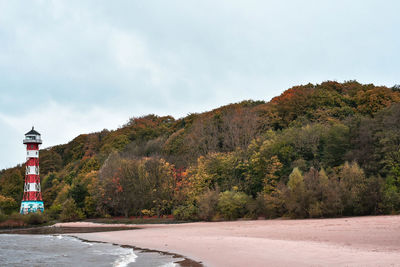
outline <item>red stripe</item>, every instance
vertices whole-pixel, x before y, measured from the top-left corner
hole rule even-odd
[[[24,192],[23,201],[42,201],[42,197],[41,192],[37,192],[33,191],[34,192]]]
[[[25,183],[40,183],[40,179],[38,175],[27,175],[25,179]]]
[[[27,150],[39,150],[39,144],[29,144],[28,142],[27,146]]]
[[[38,158],[29,158],[26,163],[27,166],[37,166],[39,165],[39,161]]]

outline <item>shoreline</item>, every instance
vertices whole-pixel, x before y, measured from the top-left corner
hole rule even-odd
[[[114,226],[102,227],[95,226],[91,227],[74,227],[62,226],[58,227],[50,226],[41,226],[37,227],[20,228],[8,229],[4,229],[0,230],[0,234],[16,234],[45,235],[70,234],[87,233],[106,232],[126,230],[132,230],[139,229],[139,227],[119,227],[121,226],[112,227]]]
[[[143,253],[159,253],[163,255],[173,256],[171,257],[173,258],[177,258],[184,259],[179,261],[173,262],[178,264],[183,267],[201,267],[205,266],[201,263],[203,262],[198,262],[179,254],[170,252],[151,249],[136,247],[138,246],[127,245],[123,245],[115,243],[112,243],[100,241],[93,241],[80,238],[71,234],[65,234],[68,236],[76,238],[83,242],[94,243],[106,243],[122,247],[123,248],[128,248],[132,249],[136,252]]]
[[[67,229],[68,233],[60,233],[77,238],[85,242],[96,242],[109,243],[145,252],[156,252],[185,259],[183,262],[176,262],[182,266],[321,266],[400,266],[400,215],[394,216],[374,216],[325,219],[278,220],[233,221],[227,222],[201,222],[177,224],[117,225],[100,224],[89,222],[60,223],[46,228]]]
[[[164,255],[172,256],[172,258],[179,258],[179,260],[174,262],[180,266],[185,267],[202,267],[204,266],[201,262],[195,261],[183,255],[166,251],[151,249],[143,248],[135,246],[129,245],[124,245],[116,243],[89,240],[76,236],[76,234],[89,233],[95,233],[100,232],[104,233],[109,232],[125,230],[136,230],[141,228],[131,225],[123,225],[95,224],[86,226],[72,225],[75,223],[66,223],[67,227],[62,223],[61,223],[50,226],[32,227],[28,228],[6,229],[0,230],[0,234],[36,235],[64,235],[68,236],[73,237],[83,242],[94,243],[107,243],[125,248],[129,248],[134,250],[134,252],[143,253],[158,253]],[[80,224],[79,222],[76,223]]]
[[[194,261],[201,262],[206,266],[330,266],[399,266],[400,258],[400,216],[369,216],[367,217],[358,217],[327,219],[282,220],[267,220],[220,222],[202,222],[172,225],[138,225],[139,229],[110,232],[103,232],[80,234],[74,236],[92,241],[98,241],[168,252],[186,256]]]

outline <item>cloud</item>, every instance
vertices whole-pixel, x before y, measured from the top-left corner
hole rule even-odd
[[[101,107],[93,107],[86,109],[81,109],[71,106],[60,105],[58,102],[50,102],[45,104],[31,109],[30,113],[25,113],[18,115],[8,115],[0,112],[0,127],[6,131],[1,132],[0,146],[3,148],[0,154],[0,168],[5,167],[10,167],[25,160],[24,155],[25,148],[22,144],[24,134],[30,130],[32,126],[41,133],[43,141],[42,149],[43,148],[68,142],[80,134],[100,131],[106,128],[111,129],[115,129],[121,126],[128,121],[129,114]]]
[[[192,112],[202,112],[222,105],[247,99],[268,100],[293,85],[335,80],[341,81],[355,79],[361,82],[381,84],[391,86],[399,82],[400,62],[398,26],[400,22],[398,1],[363,0],[345,1],[290,0],[286,1],[229,0],[215,1],[206,0],[199,2],[176,0],[133,1],[77,0],[56,0],[10,1],[0,0],[0,125],[2,130],[0,140],[13,140],[14,144],[20,143],[20,137],[34,122],[43,132],[48,144],[64,143],[81,133],[106,128],[115,128],[130,117],[152,113],[180,117]],[[8,162],[18,163],[19,152],[12,157],[14,146],[3,142],[4,148],[0,156]],[[60,121],[68,122],[65,127]]]

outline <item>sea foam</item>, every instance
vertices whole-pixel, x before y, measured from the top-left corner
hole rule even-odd
[[[129,263],[132,263],[136,261],[137,255],[132,251],[134,250],[130,250],[129,253],[122,255],[114,262],[113,267],[124,267],[128,266]]]
[[[176,267],[179,265],[173,262],[168,262],[170,263],[167,263],[161,266],[162,267]]]

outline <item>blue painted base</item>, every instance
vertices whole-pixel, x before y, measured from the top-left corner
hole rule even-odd
[[[21,214],[25,214],[39,212],[37,211],[43,212],[44,210],[44,206],[43,201],[22,201],[20,211]]]

